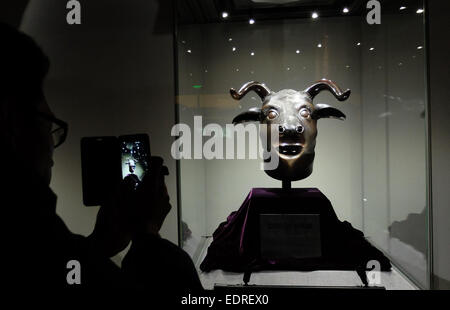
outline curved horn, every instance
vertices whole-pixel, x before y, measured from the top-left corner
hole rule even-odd
[[[337,100],[342,101],[347,100],[350,95],[351,92],[348,88],[344,93],[334,82],[330,81],[332,80],[322,79],[304,90],[304,92],[308,93],[312,100],[313,98],[323,90],[327,90],[329,91],[335,96]]]
[[[263,83],[255,82],[256,81],[251,81],[246,83],[237,91],[233,88],[230,89],[230,93],[232,97],[236,100],[240,100],[243,97],[250,91],[255,91],[261,99],[263,101],[264,101],[266,96],[270,94],[271,94],[271,90]]]

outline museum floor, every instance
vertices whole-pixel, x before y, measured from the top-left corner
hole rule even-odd
[[[252,273],[249,284],[262,285],[276,285],[299,286],[339,286],[362,286],[361,280],[355,271],[314,271],[310,272],[288,271],[264,271]],[[206,254],[207,249],[213,238],[207,238],[202,249],[194,260],[202,283],[205,289],[213,289],[215,284],[230,285],[243,284],[243,273],[237,273],[225,272],[221,270],[217,270],[207,273],[200,271],[199,266]],[[383,286],[388,290],[415,290],[418,288],[410,282],[401,272],[394,267],[391,272],[381,272],[381,286]],[[189,254],[189,242],[193,241],[188,239],[188,243],[184,247]]]

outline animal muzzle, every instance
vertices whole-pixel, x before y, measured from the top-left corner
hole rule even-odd
[[[278,147],[278,152],[281,154],[285,155],[292,156],[300,154],[303,148],[303,146],[299,143],[280,143]]]
[[[301,125],[279,125],[278,129],[280,134],[280,137],[284,136],[288,137],[289,136],[295,136],[303,133],[304,131],[304,127]]]
[[[294,156],[300,154],[304,146],[305,140],[303,134],[305,129],[302,125],[298,124],[299,125],[280,125],[278,129],[279,131],[279,139],[278,152],[283,155]]]

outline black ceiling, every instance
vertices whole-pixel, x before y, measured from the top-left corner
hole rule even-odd
[[[176,0],[178,24],[198,24],[224,22],[232,22],[247,21],[251,17],[257,20],[269,20],[299,18],[310,18],[313,11],[318,11],[321,17],[327,17],[340,16],[344,15],[342,9],[346,6],[349,10],[348,15],[362,15],[366,10],[367,0],[299,0],[281,4],[284,0],[263,0],[259,3],[255,0],[255,2],[251,0]],[[410,9],[420,7],[424,0],[381,0],[381,7],[383,12],[389,11],[398,12],[399,7],[405,4]],[[229,16],[226,20],[222,18],[222,12],[229,12]]]

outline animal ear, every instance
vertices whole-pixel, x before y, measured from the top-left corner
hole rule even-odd
[[[253,121],[260,121],[261,117],[261,109],[259,108],[252,108],[247,111],[241,113],[235,117],[234,118],[232,122],[234,123],[232,124],[236,124],[244,122]]]
[[[325,118],[336,118],[341,120],[345,120],[346,118],[345,114],[343,113],[339,110],[329,105],[320,103],[314,105],[314,111],[312,114],[312,118],[318,120],[316,119]]]

